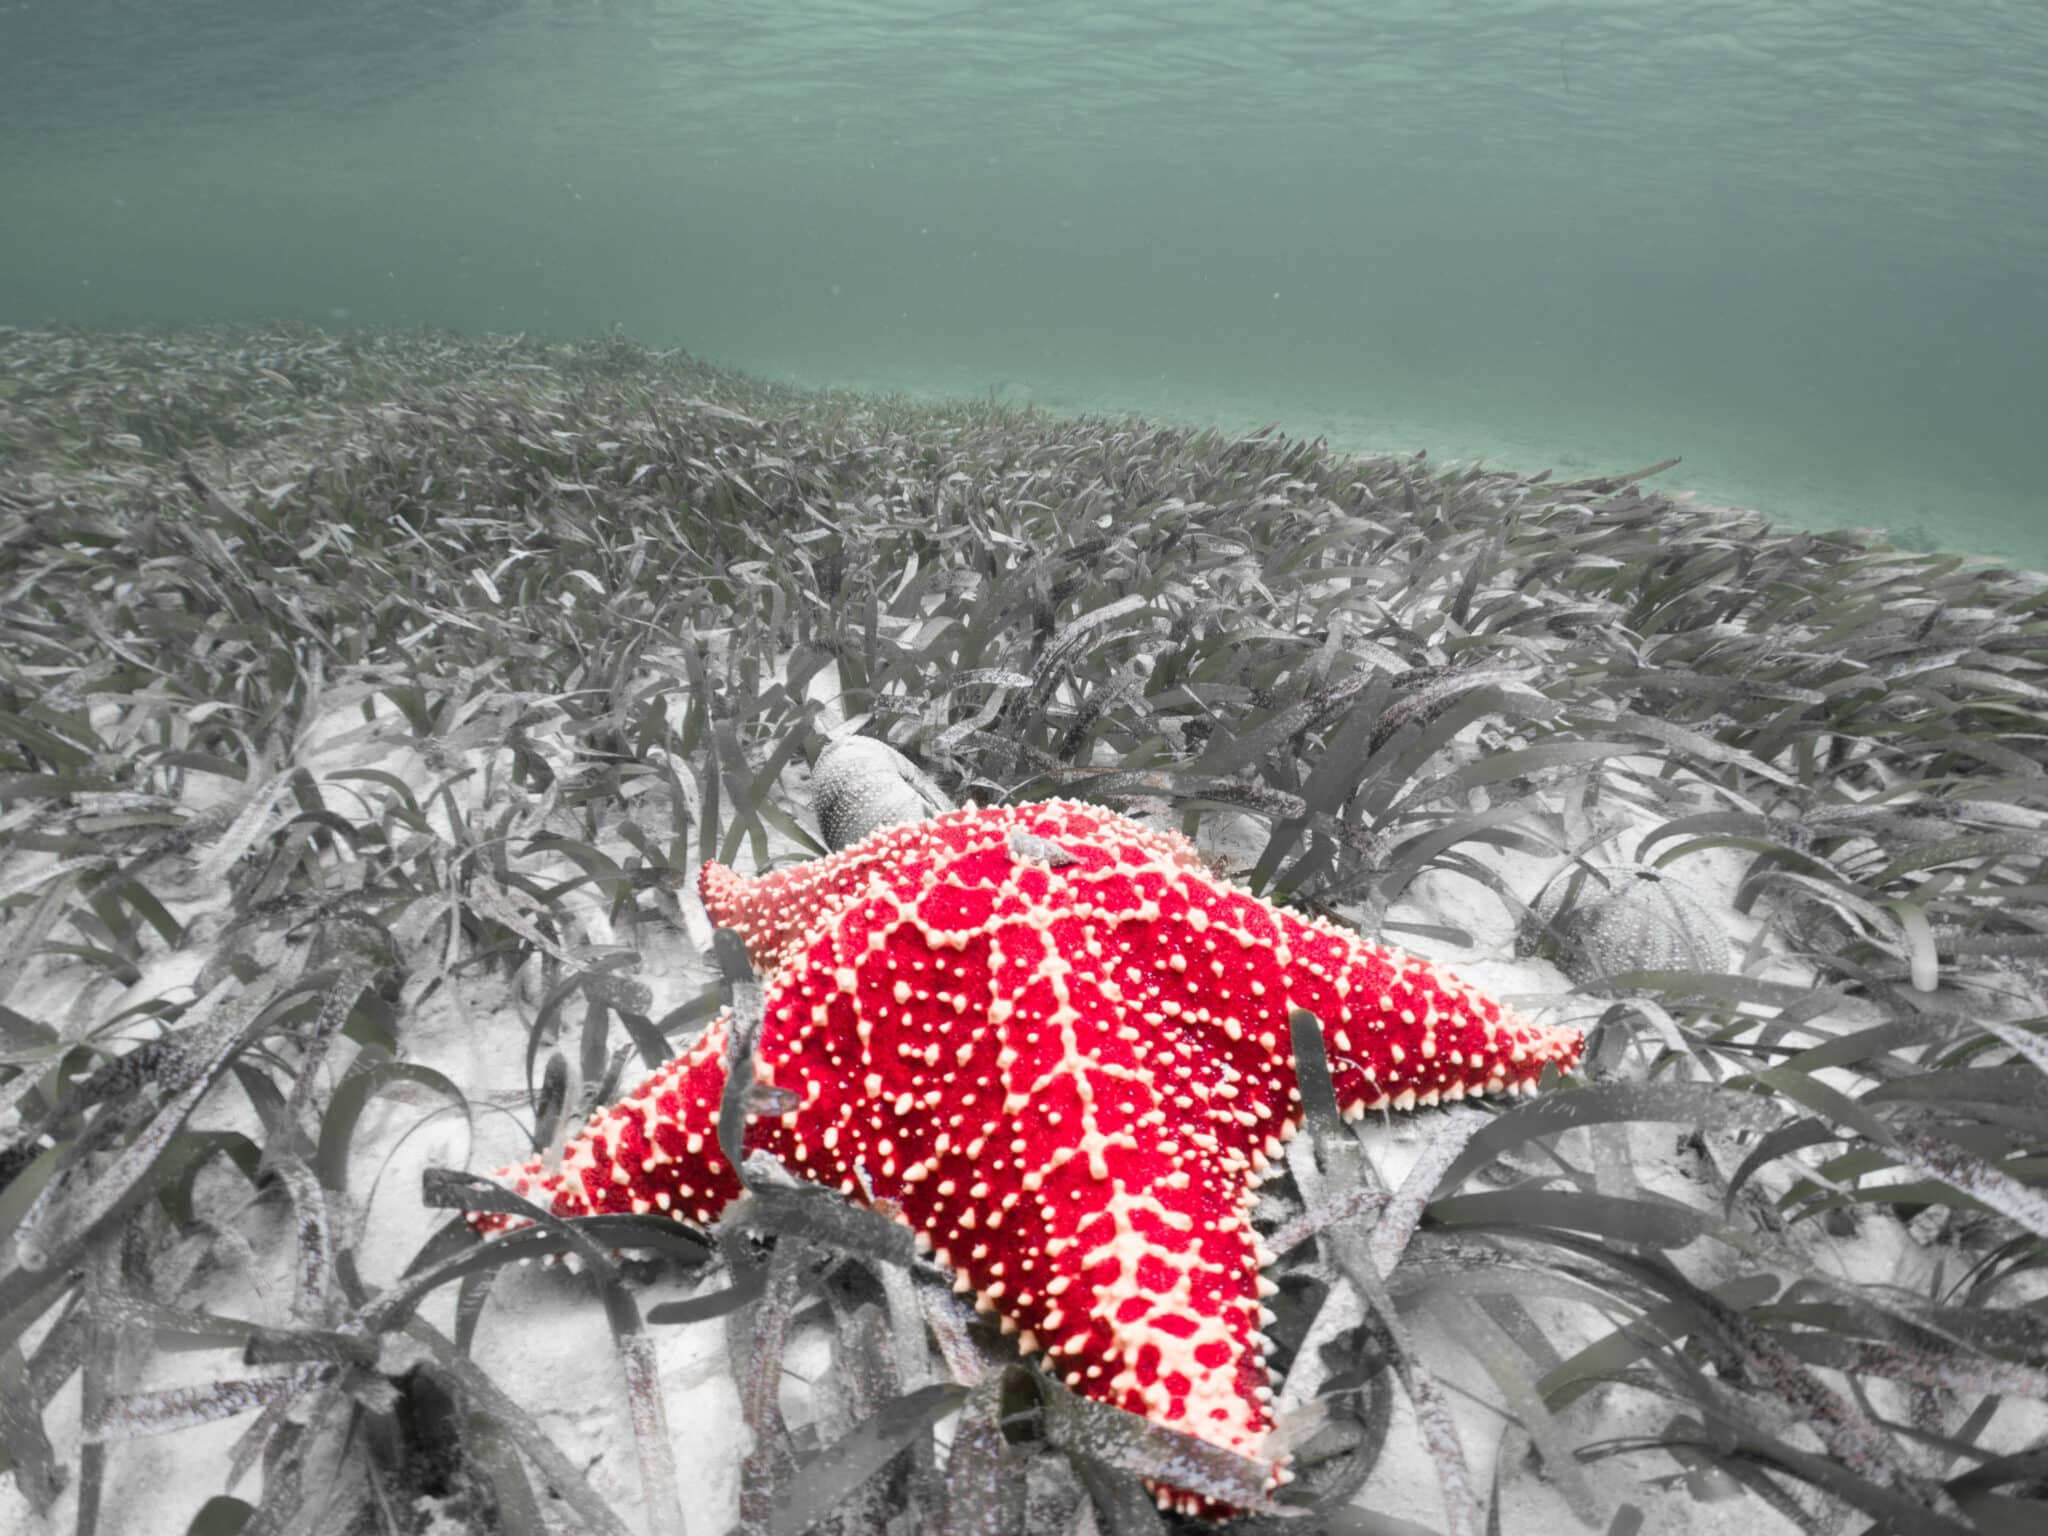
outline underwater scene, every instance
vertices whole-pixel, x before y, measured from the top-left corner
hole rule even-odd
[[[804,1536],[2018,1536],[2048,1529],[2048,154],[2048,9],[2030,1],[1052,0],[0,0],[0,1536]]]

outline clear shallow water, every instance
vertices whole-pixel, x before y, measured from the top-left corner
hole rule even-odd
[[[1511,468],[1625,469],[1681,453],[1663,484],[1812,525],[1888,525],[1915,540],[2048,564],[2048,501],[2037,465],[2048,397],[2048,15],[2038,0],[1667,3],[1224,0],[1008,4],[781,0],[0,0],[0,323],[120,324],[242,318],[573,333],[609,328],[793,379],[970,392],[1230,423],[1271,420],[1348,445],[1477,457]]]

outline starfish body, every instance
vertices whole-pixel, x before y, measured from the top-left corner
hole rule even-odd
[[[1272,1392],[1265,1358],[1263,1248],[1249,1217],[1256,1183],[1302,1120],[1290,1041],[1290,1009],[1305,1008],[1320,1022],[1338,1101],[1345,1115],[1532,1090],[1545,1066],[1576,1063],[1581,1036],[1521,1020],[1438,968],[1323,921],[1283,912],[1211,876],[1186,839],[1080,803],[960,810],[883,830],[834,856],[753,880],[708,863],[700,887],[714,921],[738,931],[768,983],[755,1075],[791,1107],[751,1117],[744,1145],[775,1154],[792,1172],[898,1216],[942,1265],[1075,1390],[1267,1463],[1277,1484],[1286,1470],[1267,1450]],[[656,1210],[708,1224],[741,1189],[715,1137],[729,1020],[721,1017],[690,1050],[589,1122],[553,1172],[537,1161],[499,1176],[559,1214]],[[1167,1488],[1161,1502],[1215,1516],[1223,1507]],[[480,1231],[509,1223],[479,1214]]]

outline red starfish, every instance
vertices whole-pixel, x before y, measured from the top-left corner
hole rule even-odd
[[[1275,908],[1210,876],[1187,841],[1090,805],[1059,802],[958,812],[887,828],[836,855],[755,880],[707,863],[700,886],[713,921],[737,930],[768,979],[756,1078],[790,1094],[794,1108],[752,1117],[744,1144],[775,1154],[792,1172],[898,1214],[944,1267],[1080,1393],[1266,1461],[1272,1392],[1264,1355],[1264,1250],[1247,1216],[1254,1184],[1302,1119],[1288,1031],[1291,1007],[1320,1019],[1338,1101],[1346,1114],[1533,1089],[1544,1067],[1577,1062],[1581,1035],[1524,1022],[1429,963]],[[656,1210],[708,1224],[741,1189],[716,1140],[727,1019],[723,1017],[688,1051],[589,1122],[552,1173],[536,1160],[499,1176],[561,1215]],[[1215,1516],[1229,1511],[1195,1495],[1159,1489],[1162,1503]],[[480,1232],[512,1225],[504,1216],[476,1215]]]

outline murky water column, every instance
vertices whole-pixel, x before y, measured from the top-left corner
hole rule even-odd
[[[1880,0],[1813,8],[1727,3],[1673,13],[1582,4],[1487,6],[1169,3],[968,8],[932,0],[741,9],[689,0],[607,5],[361,3],[300,13],[248,0],[24,2],[0,18],[0,322],[103,325],[241,318],[579,333],[611,327],[799,379],[879,384],[1235,423],[1275,420],[1348,446],[1430,451],[1518,468],[1621,469],[1683,454],[1664,484],[1813,525],[1886,525],[1905,541],[2048,561],[2048,523],[2030,448],[2048,380],[2048,14],[2026,0],[1941,9]]]

